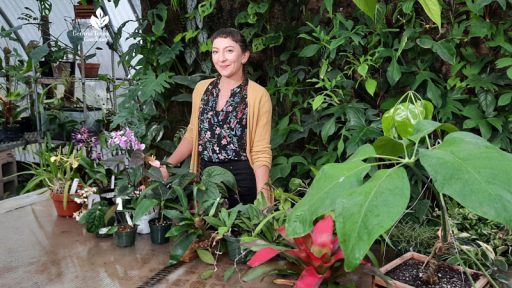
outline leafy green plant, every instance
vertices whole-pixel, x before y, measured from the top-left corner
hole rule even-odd
[[[25,187],[20,193],[22,194],[33,190],[38,185],[48,188],[51,192],[64,195],[64,206],[66,208],[72,181],[79,176],[75,171],[78,166],[81,156],[81,152],[75,150],[71,144],[65,147],[52,145],[49,139],[46,139],[41,145],[38,153],[39,159],[39,163],[30,163],[29,167],[30,171],[22,172],[19,174],[31,174],[35,176],[29,180]]]
[[[453,203],[449,203],[448,207],[450,216],[450,221],[453,233],[455,237],[460,238],[461,243],[475,245],[477,241],[482,243],[481,247],[488,248],[483,245],[490,247],[485,251],[492,250],[488,252],[495,257],[492,261],[501,259],[502,261],[506,261],[507,265],[512,265],[512,233],[509,228],[504,225],[484,218],[473,213],[467,209]]]
[[[425,223],[415,223],[409,220],[401,220],[395,225],[387,236],[390,244],[398,253],[404,254],[408,252],[413,251],[423,254],[431,254],[432,246],[439,238],[437,234],[439,228]]]
[[[226,195],[227,187],[236,192],[236,184],[234,176],[227,170],[221,167],[215,166],[211,166],[203,170],[199,182],[195,183],[187,189],[183,189],[178,186],[173,186],[178,199],[178,203],[170,203],[171,209],[168,211],[164,211],[164,215],[171,219],[173,219],[178,223],[165,235],[174,239],[174,244],[170,253],[169,266],[178,263],[183,255],[196,239],[203,237],[208,237],[207,229],[210,225],[205,219],[206,216],[213,217],[217,217],[220,209],[219,203],[222,203],[222,195]],[[190,199],[186,196],[190,194]]]
[[[216,239],[222,239],[226,235],[233,235],[232,227],[238,215],[240,208],[241,204],[240,204],[228,210],[222,206],[217,217],[209,216],[204,216],[204,220],[217,229],[216,234]]]
[[[159,168],[151,166],[147,174],[150,178],[148,185],[134,204],[135,209],[134,216],[134,222],[138,222],[143,216],[153,208],[158,208],[158,212],[157,214],[158,218],[157,223],[162,224],[165,222],[164,215],[173,215],[173,211],[166,209],[167,203],[176,199],[176,189],[184,189],[195,177],[195,173],[187,173],[174,176],[165,181]]]
[[[509,225],[512,224],[511,214],[502,212],[510,205],[510,199],[512,183],[505,171],[511,170],[512,156],[500,150],[477,135],[465,132],[453,132],[443,138],[441,144],[436,144],[437,139],[428,137],[433,132],[442,129],[453,131],[452,127],[430,120],[420,120],[414,124],[413,134],[406,138],[391,139],[401,144],[401,152],[393,151],[387,154],[378,154],[372,145],[364,145],[345,162],[338,164],[327,164],[321,169],[304,198],[294,207],[287,220],[287,234],[293,237],[303,235],[310,230],[314,219],[323,213],[334,211],[337,231],[340,236],[340,244],[345,254],[345,268],[350,271],[357,266],[377,237],[391,227],[403,214],[408,204],[410,196],[410,179],[407,171],[427,183],[432,179],[432,190],[438,198],[442,214],[442,240],[447,243],[447,214],[444,197],[449,196],[470,210],[489,219]],[[361,160],[375,158],[378,162]],[[389,155],[404,155],[403,158]],[[385,168],[376,169],[379,165]]]
[[[88,233],[98,233],[101,228],[105,228],[109,226],[113,225],[114,219],[114,213],[116,208],[115,204],[114,206],[109,205],[107,201],[101,200],[102,201],[97,201],[92,204],[91,208],[86,211],[80,218],[79,223],[84,224]]]

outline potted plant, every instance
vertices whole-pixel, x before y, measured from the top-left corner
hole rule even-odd
[[[79,191],[80,198],[74,200],[83,204],[82,210],[74,214],[74,217],[79,223],[84,224],[87,232],[95,234],[99,238],[109,237],[112,234],[107,233],[109,229],[114,223],[114,215],[116,206],[110,204],[106,201],[102,200],[97,201],[96,202],[92,196],[96,193],[97,188],[87,187]],[[88,201],[94,201],[91,203]]]
[[[95,8],[94,10],[95,1],[93,0],[80,0],[75,6],[74,4],[74,9],[75,19],[88,19],[94,14]]]
[[[16,141],[23,137],[23,129],[16,122],[24,112],[29,111],[25,102],[27,94],[29,93],[23,90],[21,84],[26,84],[29,78],[25,75],[27,68],[26,61],[20,58],[19,53],[13,53],[9,47],[4,47],[2,50],[4,55],[3,60],[0,57],[0,61],[5,65],[0,64],[0,75],[6,79],[0,85],[0,109],[1,113],[0,122],[0,142],[5,141]]]
[[[240,204],[228,210],[222,207],[216,216],[205,216],[204,218],[210,225],[216,229],[214,235],[217,240],[225,239],[226,247],[230,260],[238,262],[243,262],[247,258],[243,256],[247,253],[243,251],[242,242],[261,241],[261,240],[271,242],[275,240],[277,234],[274,230],[274,225],[282,225],[283,221],[279,221],[279,217],[285,211],[272,211],[268,210],[268,206],[263,194],[260,193],[254,203],[244,205]],[[274,207],[280,206],[280,201],[275,201]]]
[[[477,135],[466,132],[457,132],[453,125],[440,123],[430,120],[433,114],[432,104],[422,99],[415,92],[407,92],[393,108],[384,114],[382,121],[384,135],[372,145],[362,145],[346,162],[329,164],[321,168],[304,198],[296,205],[288,216],[286,230],[288,236],[297,237],[307,232],[315,217],[329,211],[334,211],[335,215],[337,232],[340,236],[340,244],[345,254],[344,266],[349,272],[357,266],[375,240],[398,220],[408,207],[411,181],[419,181],[428,187],[435,197],[441,213],[441,236],[440,247],[453,240],[448,231],[447,214],[444,197],[449,196],[462,205],[475,213],[495,221],[512,226],[512,214],[508,213],[512,197],[512,179],[507,172],[512,170],[512,155],[500,150]],[[377,166],[385,168],[377,170]]]
[[[417,273],[426,262],[431,263],[427,256],[413,252],[409,252],[380,268],[380,271],[391,278],[384,278],[376,277],[374,285],[378,287],[411,288],[415,287],[419,288],[426,281],[435,281],[435,285],[440,285],[440,287],[446,287],[446,285],[452,285],[449,287],[463,287],[467,284],[471,283],[471,287],[478,288],[487,287],[489,281],[483,274],[476,271],[459,266],[453,266],[445,263],[443,264],[436,263],[436,267],[429,270],[427,265],[427,273]],[[416,268],[412,268],[415,264]]]
[[[140,198],[134,205],[136,208],[134,215],[134,221],[137,222],[147,213],[153,209],[157,211],[156,215],[157,217],[149,221],[150,230],[152,243],[157,244],[167,243],[169,239],[166,235],[171,228],[173,219],[174,212],[170,209],[169,202],[177,199],[176,189],[182,189],[187,185],[195,178],[195,174],[187,172],[183,174],[178,174],[164,181],[160,168],[160,162],[153,159],[149,163],[153,163],[148,172],[150,178],[149,185],[141,194]]]
[[[84,41],[84,34],[88,28],[83,29],[78,21],[72,21],[70,28],[67,32],[67,37],[71,44],[72,55],[74,55],[74,58],[79,59],[78,65],[82,78],[96,78],[98,75],[99,69],[101,65],[98,63],[86,62],[92,59],[96,56],[96,51],[102,50],[102,47],[97,47],[93,44],[85,51],[80,50],[81,45],[83,45]]]
[[[18,174],[31,174],[35,176],[30,179],[21,193],[32,191],[37,185],[41,185],[49,189],[51,193],[50,195],[54,203],[58,216],[65,217],[73,216],[73,213],[81,209],[82,205],[73,201],[69,201],[72,182],[79,177],[76,172],[76,168],[78,167],[81,155],[81,151],[76,151],[71,144],[64,147],[58,145],[56,150],[51,144],[47,138],[40,146],[40,150],[38,151],[39,163],[30,163],[29,170]],[[71,198],[75,198],[74,194]]]
[[[112,186],[111,179],[114,173],[112,169],[106,165],[107,163],[103,162],[103,146],[106,146],[105,141],[100,141],[100,135],[95,134],[90,128],[82,127],[75,130],[71,135],[72,142],[76,149],[81,150],[84,156],[80,160],[80,165],[82,169],[79,170],[80,175],[82,180],[86,186],[96,187],[100,195],[113,192],[114,190]],[[112,199],[113,195],[109,198]]]
[[[24,97],[19,89],[15,91],[9,91],[6,96],[0,95],[0,107],[3,115],[2,120],[0,131],[0,142],[5,141],[7,142],[12,141],[16,141],[20,139],[23,135],[22,130],[20,126],[15,124],[15,120],[19,119],[21,115],[27,108],[25,107],[20,107],[18,103]]]
[[[208,230],[210,224],[203,218],[206,216],[216,216],[219,211],[219,206],[226,202],[223,199],[223,195],[226,195],[226,185],[236,192],[236,182],[233,175],[226,169],[216,166],[211,166],[203,170],[200,181],[187,186],[183,190],[179,185],[174,187],[178,200],[178,203],[170,203],[172,210],[165,214],[176,220],[176,224],[166,235],[174,240],[170,255],[169,266],[182,261],[188,262],[196,255],[195,252],[197,248],[208,248],[213,245],[215,239]]]
[[[209,216],[205,216],[204,219],[211,225],[217,229],[215,236],[216,240],[225,239],[228,253],[230,260],[234,261],[241,260],[240,256],[241,256],[240,240],[239,236],[240,236],[236,228],[234,230],[233,226],[241,208],[243,204],[240,204],[228,210],[225,208],[223,206],[217,216],[218,217]]]
[[[133,246],[136,240],[136,236],[137,226],[136,224],[126,223],[118,223],[118,224],[108,231],[107,233],[113,233],[114,237],[114,241],[116,246],[122,248],[130,247]]]
[[[290,247],[282,246],[278,246],[268,243],[260,247],[247,263],[248,266],[255,267],[262,265],[279,254],[283,255],[288,261],[277,262],[271,265],[266,269],[259,269],[265,274],[274,271],[292,271],[299,275],[298,280],[292,282],[296,288],[300,288],[319,287],[321,283],[333,284],[344,275],[343,269],[339,269],[344,256],[338,241],[338,237],[334,235],[334,222],[331,215],[326,215],[316,223],[311,232],[303,236],[295,238],[288,237],[285,232],[285,226],[278,227],[277,229]],[[263,275],[260,273],[252,273],[249,271],[245,280],[250,280],[257,276]],[[367,264],[362,260],[360,264]]]

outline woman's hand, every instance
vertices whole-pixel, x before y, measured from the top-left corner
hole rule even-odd
[[[161,165],[160,168],[161,174],[162,172],[162,177],[165,182],[168,180],[169,176],[169,172],[167,170],[167,166],[165,165]]]
[[[269,179],[269,167],[265,166],[260,166],[254,170],[255,176],[256,181],[257,191],[263,193],[264,196],[269,207],[273,205],[274,202],[273,195],[268,183]]]

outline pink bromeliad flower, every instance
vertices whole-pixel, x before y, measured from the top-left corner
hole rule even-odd
[[[335,263],[343,259],[344,255],[339,245],[338,237],[333,235],[334,223],[333,219],[331,215],[327,215],[316,223],[312,231],[308,234],[304,236],[295,238],[288,238],[285,233],[285,226],[276,228],[283,237],[295,248],[286,250],[280,250],[270,247],[263,248],[257,251],[247,264],[249,267],[255,267],[264,263],[281,253],[285,254],[297,260],[304,267],[295,286],[297,288],[317,288],[325,280],[330,278],[333,272],[332,269]],[[367,264],[363,260],[361,264]]]

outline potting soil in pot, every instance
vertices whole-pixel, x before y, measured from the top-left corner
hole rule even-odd
[[[419,288],[471,288],[472,284],[466,273],[454,269],[444,263],[439,263],[437,269],[437,274],[439,281],[439,283],[435,285],[428,285],[423,282],[421,273],[423,262],[412,260],[408,260],[385,274],[394,280]],[[478,278],[478,275],[472,275],[473,281],[476,282]]]

